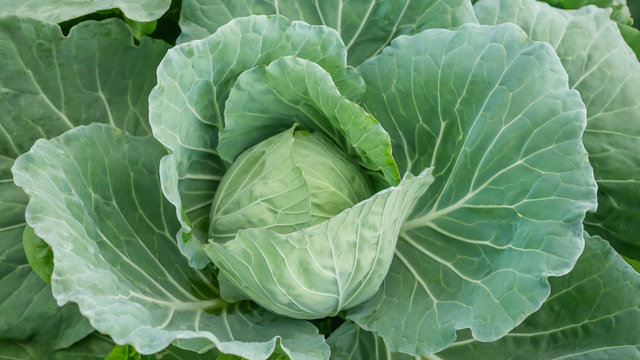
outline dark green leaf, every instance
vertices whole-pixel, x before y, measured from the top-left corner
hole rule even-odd
[[[50,247],[41,239],[36,235],[31,227],[27,225],[24,230],[23,237],[23,244],[27,259],[32,269],[48,284],[50,284],[52,272],[53,272],[53,253]]]
[[[70,344],[89,333],[91,328],[73,305],[59,308],[52,296],[50,287],[29,267],[22,243],[24,228],[24,214],[27,198],[21,189],[13,184],[10,169],[16,157],[29,149],[36,139],[56,136],[74,126],[98,121],[109,122],[135,133],[148,133],[149,127],[146,121],[148,105],[147,96],[155,80],[155,69],[168,46],[162,42],[145,39],[139,47],[133,46],[131,34],[124,22],[117,20],[84,23],[72,29],[69,37],[65,38],[57,25],[43,23],[37,20],[10,16],[0,18],[0,41],[3,51],[0,59],[0,132],[0,257],[0,338],[25,341],[44,331],[45,325],[55,323],[55,333],[67,338],[62,343]],[[63,346],[59,344],[45,344],[44,341],[57,342],[57,338],[40,338],[40,346],[49,347]],[[70,331],[75,328],[81,331]]]
[[[171,0],[85,0],[81,1],[73,0],[57,0],[54,2],[47,0],[22,0],[18,2],[11,0],[0,0],[0,16],[8,14],[34,18],[53,23],[58,23],[102,10],[106,10],[116,8],[120,8],[126,16],[137,21],[146,22],[160,18],[169,8]]]
[[[467,22],[476,22],[471,5],[470,0],[324,0],[320,1],[296,0],[184,0],[180,23],[182,32],[178,42],[184,42],[205,37],[213,33],[221,26],[234,18],[256,14],[279,14],[293,20],[301,20],[311,24],[330,26],[338,31],[348,50],[349,64],[356,65],[377,54],[394,38],[401,35],[411,35],[429,28],[455,28]]]

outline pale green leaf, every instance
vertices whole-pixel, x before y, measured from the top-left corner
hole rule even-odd
[[[127,26],[122,21],[86,22],[71,29],[69,36],[65,38],[57,25],[43,23],[37,20],[9,16],[0,18],[0,45],[2,52],[0,59],[0,172],[0,298],[0,338],[25,340],[41,332],[44,325],[56,321],[56,333],[65,336],[67,323],[71,325],[83,319],[85,330],[78,333],[70,332],[70,337],[87,335],[91,328],[74,307],[68,306],[60,309],[51,295],[51,289],[30,269],[23,249],[24,215],[27,198],[21,189],[13,184],[10,169],[16,157],[29,149],[36,139],[56,136],[74,126],[94,122],[110,122],[129,131],[142,134],[150,130],[146,121],[148,105],[147,97],[155,80],[155,70],[168,46],[162,42],[144,39],[139,47],[135,47]],[[42,338],[38,346],[58,346],[54,344],[44,344]],[[75,342],[76,338],[64,342]]]
[[[406,34],[414,34],[428,28],[455,28],[467,22],[476,22],[470,0],[321,0],[183,0],[180,24],[182,31],[178,41],[183,42],[203,38],[214,32],[221,26],[234,18],[254,14],[279,14],[293,20],[301,20],[311,24],[330,26],[339,32],[349,52],[349,64],[357,65],[380,52],[395,37]]]
[[[137,21],[148,22],[160,18],[169,8],[171,0],[58,0],[54,1],[46,0],[0,0],[0,15],[15,15],[34,18],[51,23],[59,23],[93,13],[97,11],[118,8],[129,18]]]
[[[293,127],[261,142],[243,152],[231,166],[223,178],[220,187],[216,193],[211,209],[209,235],[216,243],[223,243],[234,238],[238,230],[257,227],[271,230],[280,233],[287,233],[299,230],[326,220],[372,195],[369,183],[359,167],[355,164],[329,140],[319,132],[311,133],[305,130],[294,131]]]
[[[339,311],[353,307],[375,294],[383,280],[391,262],[401,225],[418,198],[425,192],[433,180],[430,168],[416,177],[408,173],[398,186],[386,189],[361,202],[326,221],[293,233],[281,234],[262,228],[240,230],[236,238],[222,245],[212,242],[205,246],[205,251],[229,281],[260,305],[276,313],[296,318],[310,319],[336,315]]]
[[[219,132],[218,150],[223,160],[232,161],[243,150],[297,123],[302,129],[319,131],[341,146],[346,153],[351,154],[364,167],[373,171],[381,171],[389,185],[396,185],[401,179],[391,153],[391,146],[389,135],[376,120],[359,106],[345,98],[334,84],[329,73],[313,62],[295,57],[283,57],[264,67],[258,67],[247,71],[239,76],[229,95],[224,114],[225,128]]]
[[[515,359],[530,360],[567,359],[599,359],[634,360],[640,358],[640,276],[611,248],[607,242],[596,236],[592,237],[587,236],[585,249],[572,272],[562,277],[550,279],[551,294],[541,308],[510,333],[494,343],[483,343],[472,340],[467,332],[454,344],[442,352],[437,354],[438,358],[445,360],[488,359]]]
[[[60,304],[75,302],[97,330],[112,337],[115,342],[131,344],[142,354],[150,354],[161,350],[177,339],[182,339],[178,346],[201,350],[217,347],[221,352],[237,354],[251,359],[266,358],[279,345],[294,359],[324,359],[328,357],[328,350],[316,328],[307,322],[277,317],[251,304],[243,303],[228,305],[219,298],[211,270],[198,271],[190,267],[178,249],[174,236],[180,224],[172,215],[174,207],[161,195],[158,164],[166,150],[151,137],[140,138],[127,135],[107,125],[94,124],[86,127],[77,127],[54,139],[37,141],[30,151],[17,159],[13,168],[14,180],[30,197],[25,216],[30,225],[53,249],[55,266],[51,281],[53,293]]]
[[[314,225],[330,218],[351,207],[357,203],[368,198],[374,193],[364,172],[336,146],[334,142],[328,139],[319,131],[311,133],[305,130],[295,132],[294,136],[293,153],[297,166],[301,169],[310,191],[310,224]]]
[[[605,241],[597,237],[585,236],[585,249],[572,272],[562,277],[549,279],[551,290],[550,296],[540,309],[529,317],[519,326],[504,337],[494,342],[484,343],[473,340],[468,331],[461,331],[457,342],[437,354],[424,357],[420,359],[445,360],[494,359],[542,360],[559,359],[625,359],[634,360],[640,357],[640,343],[637,338],[640,331],[640,274],[634,273]],[[332,351],[332,360],[393,360],[416,359],[403,354],[391,352],[380,338],[373,333],[364,330],[350,322],[346,322],[327,339]]]
[[[206,265],[209,261],[200,248],[206,239],[211,202],[219,182],[228,165],[217,154],[218,132],[224,125],[223,118],[224,107],[234,82],[242,72],[259,65],[266,65],[283,56],[293,55],[316,63],[331,74],[339,89],[356,89],[364,86],[359,75],[346,66],[346,51],[338,33],[327,27],[313,26],[300,22],[292,22],[282,17],[253,16],[234,20],[206,39],[179,45],[170,50],[158,69],[158,85],[150,96],[150,119],[155,137],[170,150],[171,154],[161,161],[163,194],[177,207],[177,213],[182,225],[178,239],[181,250],[190,258],[190,265],[200,268]]]
[[[301,169],[297,166],[293,151],[294,136],[292,128],[255,145],[244,152],[232,165],[225,175],[217,192],[212,205],[209,234],[216,242],[223,243],[234,238],[239,229],[259,227],[282,233],[287,233],[310,226],[311,214],[310,189]]]
[[[379,56],[359,67],[367,85],[364,106],[389,131],[400,171],[418,172],[427,167],[434,167],[434,183],[419,201],[402,230],[390,271],[379,292],[371,299],[349,313],[348,317],[364,328],[377,331],[392,350],[413,354],[428,354],[442,349],[454,341],[456,330],[469,327],[479,341],[492,341],[502,336],[539,308],[549,293],[548,276],[565,274],[572,268],[583,247],[582,222],[586,211],[595,207],[596,186],[581,139],[586,122],[585,109],[577,91],[568,89],[567,76],[552,48],[546,43],[530,41],[522,30],[512,24],[491,27],[467,24],[455,31],[428,30],[416,36],[398,38]]]
[[[483,23],[515,22],[533,39],[548,42],[553,46],[569,76],[569,86],[579,91],[587,108],[587,127],[583,140],[598,183],[598,211],[588,215],[585,221],[586,230],[593,234],[603,235],[620,253],[640,260],[640,222],[638,218],[640,209],[640,129],[640,64],[621,36],[617,26],[608,16],[608,11],[589,6],[574,12],[552,8],[548,5],[530,0],[483,0],[476,4],[477,14]]]

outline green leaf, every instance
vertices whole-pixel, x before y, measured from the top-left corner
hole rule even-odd
[[[67,38],[63,37],[59,27],[32,19],[0,16],[0,69],[0,134],[0,258],[0,338],[26,340],[42,332],[45,324],[55,323],[55,333],[65,337],[67,326],[83,320],[85,329],[77,333],[71,331],[69,337],[84,336],[92,329],[73,305],[59,308],[51,294],[51,288],[30,269],[22,244],[25,221],[24,216],[27,198],[23,191],[13,184],[10,169],[16,157],[29,149],[36,139],[56,136],[74,126],[96,121],[111,122],[132,132],[147,134],[149,127],[146,123],[148,104],[146,97],[153,85],[156,67],[168,46],[162,42],[145,39],[139,47],[133,47],[131,35],[123,21],[86,22],[74,27]],[[55,344],[44,344],[42,337],[38,345],[46,348],[59,346]],[[68,64],[83,64],[79,68]],[[76,338],[65,342],[76,342]]]
[[[157,21],[145,22],[141,22],[132,20],[128,18],[125,18],[125,21],[131,30],[132,34],[136,40],[140,40],[144,36],[152,34],[155,30],[157,25]]]
[[[316,63],[329,72],[339,89],[355,89],[364,87],[360,76],[346,66],[346,50],[338,34],[330,28],[318,26],[310,26],[301,22],[292,22],[282,17],[253,16],[237,19],[222,27],[213,35],[201,41],[195,41],[177,46],[170,50],[158,69],[158,84],[150,96],[150,120],[156,138],[170,150],[171,154],[161,161],[163,194],[176,206],[178,218],[183,226],[177,239],[181,250],[190,260],[190,265],[201,269],[210,261],[200,248],[207,238],[210,205],[219,182],[228,167],[217,154],[218,131],[223,127],[224,106],[235,80],[243,72],[258,65],[266,65],[283,56],[293,55]]]
[[[639,23],[633,19],[629,9],[633,6],[638,6],[633,2],[629,3],[629,8],[625,0],[543,0],[551,5],[557,7],[564,9],[577,9],[589,5],[594,5],[600,8],[611,8],[610,18],[617,23],[620,31],[625,41],[632,49],[636,54],[640,60],[640,32],[631,25]]]
[[[416,360],[416,357],[400,353],[392,353],[381,338],[374,333],[364,330],[354,323],[349,321],[340,326],[337,330],[333,332],[327,341],[331,349],[332,360]]]
[[[610,18],[620,24],[629,25],[633,23],[629,9],[627,6],[626,0],[543,0],[551,5],[563,9],[577,9],[589,5],[594,5],[600,8],[607,8],[611,9],[611,13]]]
[[[27,259],[30,266],[36,273],[41,278],[49,285],[53,269],[53,253],[50,247],[41,239],[36,235],[31,227],[27,225],[24,229],[23,238],[23,244]]]
[[[640,273],[640,261],[628,258],[623,256],[624,260],[636,270],[636,271]]]
[[[83,22],[73,28],[66,39],[57,25],[43,23],[37,20],[14,17],[0,17],[0,39],[3,55],[0,59],[0,87],[3,95],[0,100],[2,130],[0,130],[0,153],[13,159],[27,150],[37,138],[55,136],[78,125],[88,124],[92,122],[105,122],[134,134],[150,134],[150,128],[147,122],[148,102],[147,97],[155,83],[155,69],[169,47],[162,41],[144,38],[139,47],[134,46],[131,32],[123,21],[116,19]],[[76,67],[70,64],[83,64]]]
[[[40,360],[44,359],[59,360],[104,360],[113,346],[113,341],[95,332],[72,346],[64,349],[54,350],[44,345],[40,337],[30,341],[0,340],[0,359],[14,360]],[[51,333],[56,333],[56,328],[48,329]]]
[[[281,234],[262,228],[252,228],[239,231],[235,239],[221,245],[211,242],[204,247],[205,251],[229,281],[260,305],[276,313],[296,318],[310,319],[334,316],[340,311],[357,305],[375,294],[384,278],[392,259],[400,227],[419,196],[425,192],[433,180],[430,168],[416,177],[408,173],[399,185],[382,191],[324,222],[293,233]]]
[[[104,360],[141,360],[141,356],[132,346],[128,345],[116,345],[109,354]]]
[[[632,17],[634,21],[633,20],[633,25],[636,29],[640,29],[640,3],[636,1],[631,1],[628,5]]]
[[[55,265],[52,280],[53,293],[59,303],[76,302],[81,311],[98,331],[109,335],[119,344],[131,344],[142,354],[150,354],[161,350],[179,338],[178,346],[200,351],[216,347],[221,351],[254,359],[268,357],[278,345],[293,358],[328,359],[328,351],[322,337],[311,323],[277,317],[251,304],[243,303],[228,305],[219,298],[211,270],[197,271],[188,266],[173,237],[180,225],[172,215],[173,207],[161,194],[158,164],[166,150],[151,137],[140,138],[127,135],[107,125],[95,124],[73,129],[54,139],[37,141],[30,151],[17,159],[13,168],[14,180],[30,197],[25,217],[31,227],[53,248]]]
[[[214,349],[207,351],[204,353],[197,353],[193,351],[182,349],[176,346],[170,346],[162,351],[158,353],[151,355],[143,355],[141,360],[159,360],[157,359],[166,360],[218,360],[220,355],[218,351]],[[234,357],[233,355],[227,355],[225,356]],[[238,357],[234,358],[240,359],[244,358]]]
[[[239,76],[229,95],[224,114],[225,128],[219,132],[218,152],[224,160],[233,161],[240,152],[259,142],[298,123],[302,129],[319,131],[330,138],[346,152],[354,155],[363,167],[383,173],[388,184],[396,186],[401,179],[391,153],[391,146],[389,135],[376,120],[359,106],[343,97],[334,84],[329,73],[313,62],[290,56],[281,58],[265,67],[258,67],[247,71]]]
[[[455,360],[478,359],[520,359],[524,360],[565,359],[637,359],[640,353],[637,335],[640,331],[640,274],[634,273],[605,241],[596,236],[585,236],[586,246],[575,267],[569,274],[558,278],[550,278],[551,294],[542,307],[506,336],[494,342],[486,343],[474,341],[468,331],[460,332],[458,341],[441,352],[425,359]],[[415,358],[399,353],[392,353],[378,336],[362,329],[353,323],[347,322],[334,332],[327,341],[332,350],[332,360],[401,360]]]
[[[255,14],[279,14],[293,20],[301,20],[311,24],[330,26],[338,31],[348,50],[349,64],[357,65],[380,52],[394,38],[401,35],[410,35],[429,28],[455,28],[467,22],[476,22],[470,0],[353,0],[349,1],[337,0],[312,1],[306,0],[242,0],[236,1],[214,0],[183,0],[180,24],[182,31],[178,41],[183,42],[203,38],[216,31],[219,27],[235,18]]]
[[[640,207],[640,126],[640,63],[620,35],[617,25],[609,19],[607,11],[591,6],[572,12],[553,8],[547,5],[530,0],[499,1],[484,0],[476,4],[477,14],[482,23],[516,22],[533,40],[547,41],[553,46],[569,76],[569,86],[579,91],[587,108],[587,127],[583,140],[598,183],[598,211],[587,216],[584,228],[590,233],[600,235],[609,241],[622,254],[640,260],[640,223],[637,218]],[[529,15],[517,17],[517,13]]]
[[[489,27],[467,24],[455,31],[429,30],[415,36],[398,38],[379,56],[359,67],[367,85],[364,106],[389,131],[400,171],[417,172],[433,166],[435,180],[403,226],[389,273],[379,292],[371,299],[348,313],[348,317],[365,329],[376,331],[392,350],[418,355],[439,351],[455,340],[455,330],[468,327],[479,341],[493,341],[507,333],[538,308],[549,294],[548,276],[565,274],[572,268],[583,247],[582,221],[587,210],[595,208],[596,186],[581,139],[586,122],[585,109],[577,92],[568,88],[566,74],[552,48],[546,43],[530,41],[522,30],[512,24]]]
[[[481,359],[524,359],[638,359],[640,355],[640,345],[638,341],[640,330],[640,275],[624,262],[620,256],[601,237],[586,237],[585,249],[572,272],[562,277],[549,279],[552,291],[548,299],[539,310],[506,336],[493,343],[481,343],[470,338],[467,333],[456,343],[437,355],[440,359],[447,360],[476,358]]]
[[[625,41],[634,52],[640,62],[640,30],[637,29],[628,25],[618,24],[619,29],[621,34]]]
[[[115,8],[119,8],[127,17],[136,21],[145,22],[155,20],[161,17],[169,8],[171,0],[85,0],[81,1],[73,0],[58,0],[54,2],[47,0],[24,0],[17,2],[13,0],[0,0],[0,15],[15,15],[34,18],[44,21],[54,23],[59,23],[93,13],[101,10],[105,10]]]

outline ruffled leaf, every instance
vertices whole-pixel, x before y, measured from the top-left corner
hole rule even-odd
[[[416,172],[426,167],[434,167],[434,183],[419,201],[402,230],[394,261],[380,291],[367,302],[349,312],[348,317],[366,329],[376,331],[392,350],[417,355],[428,354],[444,348],[455,340],[456,330],[468,327],[479,341],[492,341],[504,335],[537,309],[549,294],[548,276],[567,274],[583,249],[582,222],[586,211],[595,208],[596,186],[581,139],[586,122],[585,109],[577,92],[569,89],[567,76],[552,48],[547,43],[531,42],[522,30],[511,24],[490,27],[468,24],[455,31],[428,30],[416,36],[399,38],[379,56],[359,67],[367,84],[364,106],[389,131],[400,170]]]
[[[376,120],[359,106],[345,98],[334,84],[329,73],[313,62],[295,57],[283,57],[264,67],[258,67],[245,72],[237,80],[227,100],[224,116],[226,127],[219,132],[218,150],[223,160],[232,161],[242,151],[263,140],[296,124],[307,130],[315,130],[329,137],[347,153],[351,153],[367,169],[381,172],[389,185],[397,185],[400,179],[396,164],[391,154],[391,144],[388,134]]]
[[[310,24],[325,25],[337,30],[346,45],[350,64],[357,65],[380,52],[394,38],[401,35],[411,35],[430,28],[456,28],[463,23],[476,22],[470,0],[330,0],[317,1],[299,0],[241,0],[235,1],[213,0],[183,0],[180,24],[182,31],[178,41],[183,42],[203,38],[214,32],[221,26],[234,18],[254,14],[279,14],[293,20],[301,20]]]
[[[600,235],[607,240],[622,254],[640,260],[640,223],[637,218],[640,210],[640,130],[640,63],[621,36],[616,24],[609,19],[609,11],[590,6],[574,11],[560,10],[532,0],[483,0],[475,5],[480,22],[489,24],[505,22],[515,22],[534,40],[545,41],[553,46],[569,76],[569,86],[579,91],[587,109],[587,126],[583,140],[598,183],[598,211],[587,215],[585,227],[589,233]],[[517,14],[529,14],[524,17]]]
[[[13,168],[15,182],[31,197],[25,214],[29,224],[53,249],[55,266],[51,281],[53,292],[59,304],[76,301],[81,311],[98,331],[109,335],[118,343],[132,344],[141,354],[151,354],[159,351],[178,339],[181,347],[202,352],[216,346],[221,352],[232,353],[251,359],[267,358],[278,345],[293,359],[328,359],[328,350],[316,328],[308,322],[277,317],[254,305],[243,303],[229,305],[220,299],[210,271],[201,272],[189,267],[186,260],[179,251],[173,235],[180,225],[172,215],[173,207],[161,194],[157,165],[166,150],[151,137],[141,138],[126,135],[110,126],[96,124],[85,127],[78,127],[52,140],[36,142],[32,149],[17,160]]]
[[[182,252],[190,259],[190,265],[202,269],[209,261],[200,248],[207,238],[209,213],[215,191],[228,165],[217,155],[218,131],[224,127],[223,116],[227,99],[234,83],[241,73],[256,66],[267,65],[280,57],[293,55],[316,63],[329,73],[338,88],[353,91],[364,88],[359,74],[346,66],[346,50],[337,32],[327,27],[310,25],[300,22],[292,22],[280,16],[252,16],[234,20],[219,29],[211,37],[177,46],[170,50],[158,69],[158,84],[150,96],[150,120],[155,137],[170,150],[170,154],[161,161],[161,175],[164,195],[177,207],[177,214],[182,226],[177,239]]]

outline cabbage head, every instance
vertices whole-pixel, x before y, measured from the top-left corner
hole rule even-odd
[[[335,145],[318,133],[290,129],[269,138],[248,149],[237,158],[222,179],[211,208],[210,234],[214,240],[204,247],[207,254],[219,268],[224,278],[257,303],[274,312],[296,318],[309,319],[336,315],[340,310],[355,306],[373,295],[379,287],[389,267],[402,220],[431,180],[428,170],[418,178],[410,176],[397,188],[391,188],[372,196],[369,183],[363,172]],[[222,291],[223,298],[230,297]]]
[[[214,198],[210,214],[209,236],[217,242],[225,242],[235,237],[239,229],[258,228],[265,228],[281,233],[293,232],[327,220],[372,195],[371,186],[362,171],[334,144],[317,132],[312,134],[306,131],[287,130],[247,149],[238,157],[224,175]]]

